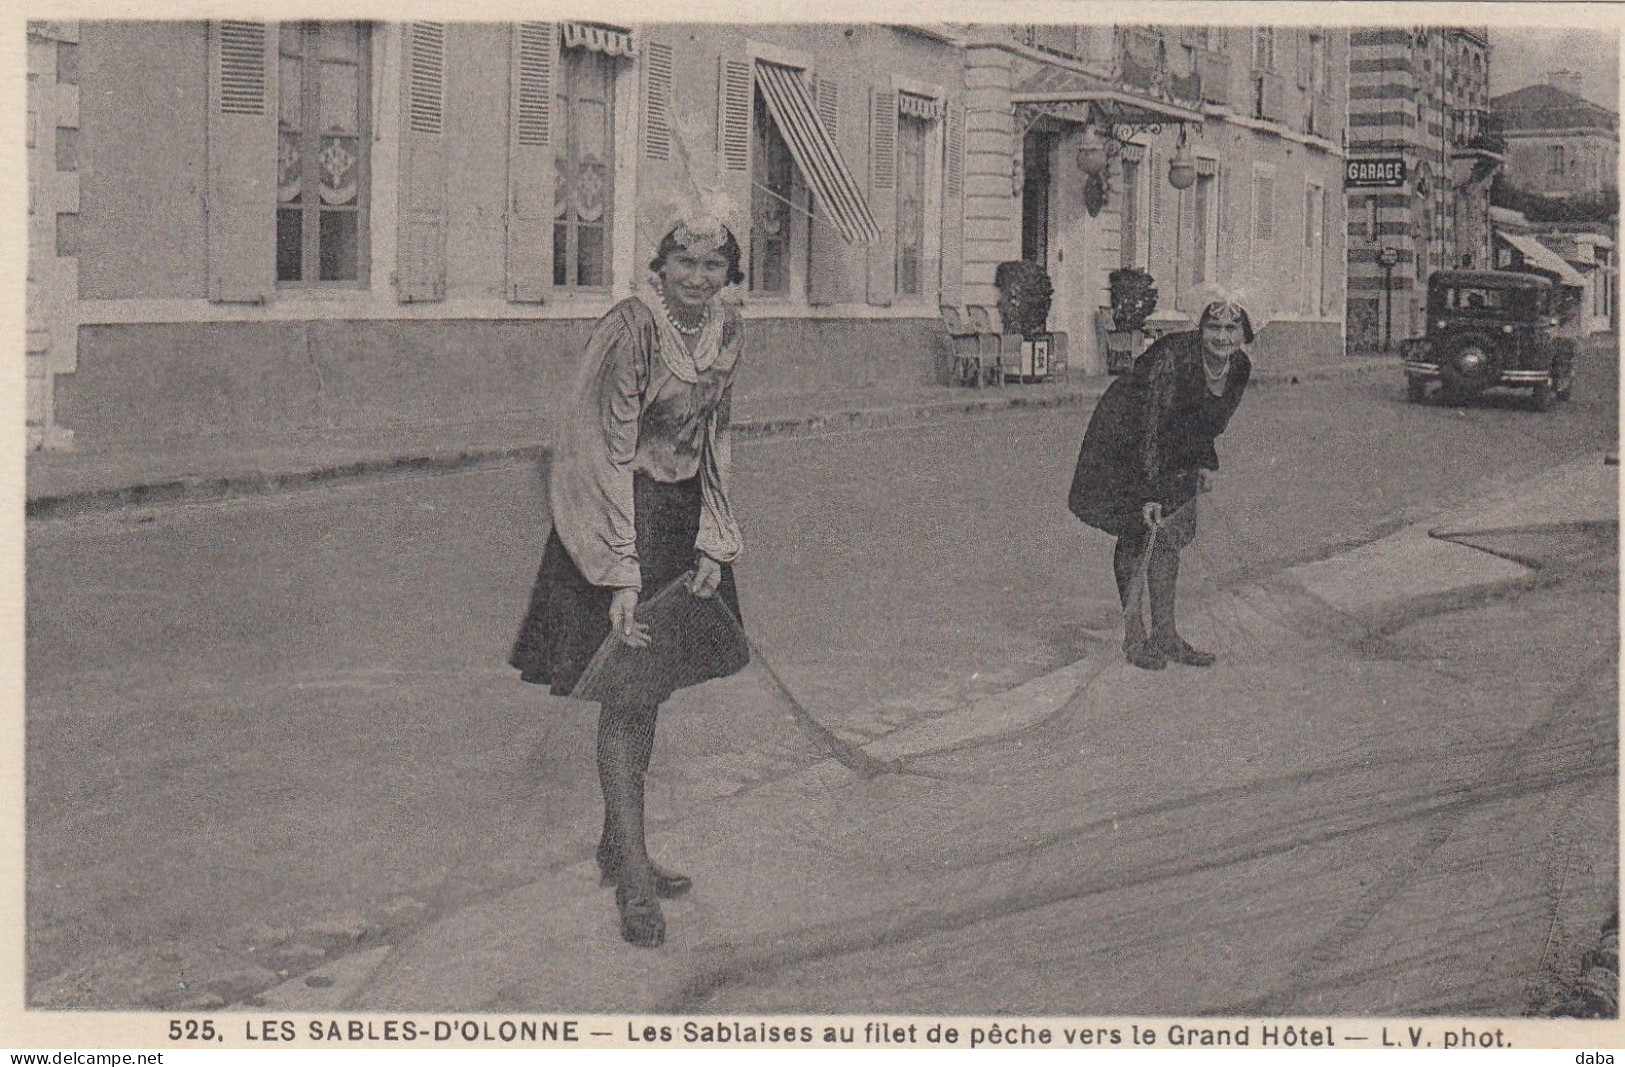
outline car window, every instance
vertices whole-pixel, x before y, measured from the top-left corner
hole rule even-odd
[[[1474,286],[1448,286],[1435,291],[1435,310],[1497,311],[1514,314],[1529,314],[1534,312],[1536,307],[1536,293],[1532,290]]]

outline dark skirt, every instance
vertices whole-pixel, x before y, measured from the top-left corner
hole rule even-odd
[[[551,530],[526,614],[509,660],[525,682],[548,685],[554,695],[569,696],[591,660],[610,633],[609,606],[615,589],[588,583],[555,531]],[[661,483],[637,474],[634,480],[635,535],[642,580],[640,600],[647,600],[696,565],[695,543],[702,511],[699,477],[676,483]],[[749,660],[742,640],[721,648],[711,641],[697,645],[672,683],[674,689],[737,673]],[[717,597],[738,619],[742,619],[731,565],[724,564]]]

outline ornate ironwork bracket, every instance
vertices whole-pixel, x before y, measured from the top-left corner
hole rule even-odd
[[[1141,134],[1158,135],[1167,130],[1188,125],[1201,125],[1200,121],[1187,122],[1175,119],[1112,121],[1105,108],[1094,102],[1022,102],[1014,105],[1015,118],[1021,124],[1020,135],[1024,137],[1040,119],[1049,118],[1088,125],[1106,134],[1120,145],[1126,145]]]

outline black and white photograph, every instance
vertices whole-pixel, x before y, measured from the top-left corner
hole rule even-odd
[[[26,422],[15,753],[21,1033],[91,1048],[90,1020],[117,1017],[124,1047],[521,1045],[1176,1048],[1619,1047],[1619,16],[1580,4],[1383,5],[1215,4],[985,4],[830,8],[793,14],[624,4],[382,10],[234,4],[26,23],[26,130],[26,307],[19,412]]]

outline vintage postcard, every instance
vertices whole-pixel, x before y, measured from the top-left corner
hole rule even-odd
[[[993,3],[772,5],[163,3],[144,10],[40,2],[8,19],[13,406],[18,452],[4,839],[12,857],[0,1046],[45,1050],[576,1047],[1568,1048],[1619,1048],[1619,32],[1625,11],[1584,4]]]

